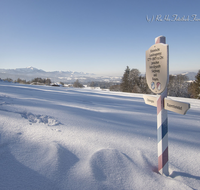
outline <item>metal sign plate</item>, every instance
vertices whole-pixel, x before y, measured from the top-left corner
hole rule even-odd
[[[159,94],[163,92],[167,86],[169,78],[169,49],[167,44],[159,43],[151,46],[146,52],[146,75],[147,83],[150,89],[153,93]]]

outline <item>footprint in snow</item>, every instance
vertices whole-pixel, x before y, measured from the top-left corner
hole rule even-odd
[[[22,115],[21,116],[26,119],[29,119],[27,120],[31,123],[28,124],[32,125],[34,123],[41,123],[45,124],[49,126],[54,126],[62,124],[63,123],[61,123],[57,120],[50,116],[44,115],[38,115],[28,112],[30,113],[25,112],[20,114]]]

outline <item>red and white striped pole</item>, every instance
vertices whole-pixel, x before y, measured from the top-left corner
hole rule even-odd
[[[167,96],[167,87],[159,96],[158,94],[157,105],[157,132],[158,150],[158,172],[161,174],[169,175],[168,166],[168,117],[167,110],[164,109],[164,98],[168,97]],[[155,39],[155,43],[166,43],[166,39],[164,36],[160,36],[156,38]]]

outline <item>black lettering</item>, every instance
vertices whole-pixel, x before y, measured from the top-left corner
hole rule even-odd
[[[168,103],[167,104],[168,107],[172,107],[176,109],[182,110],[182,106],[173,105]]]
[[[154,66],[149,66],[150,69],[156,69],[161,67],[161,65],[152,65]]]
[[[154,81],[158,81],[158,78],[156,78],[152,77],[153,82]]]
[[[154,61],[156,62],[151,62],[152,66],[154,64],[159,64],[159,61]]]
[[[158,53],[153,53],[148,56],[152,57],[153,56],[157,56],[163,54],[160,52]]]
[[[150,52],[160,51],[160,48],[158,48],[156,49],[150,50]]]
[[[152,69],[152,73],[160,73],[160,70],[155,70],[157,69],[153,70]]]
[[[154,101],[149,99],[146,100],[152,103],[154,103]]]

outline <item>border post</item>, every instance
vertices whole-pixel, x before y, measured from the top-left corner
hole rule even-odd
[[[158,157],[158,172],[167,176],[169,175],[168,158],[168,114],[167,110],[180,114],[185,115],[190,108],[190,104],[188,103],[180,102],[172,100],[169,98],[167,98],[167,85],[169,81],[169,47],[166,43],[166,39],[164,36],[160,36],[155,39],[155,44],[150,47],[146,52],[146,75],[147,83],[149,88],[153,93],[157,94],[156,96],[152,95],[143,95],[144,100],[146,104],[157,107],[157,135]]]
[[[157,105],[157,134],[158,152],[158,172],[162,174],[169,175],[168,166],[168,115],[167,110],[164,109],[164,100],[167,96],[167,86],[166,88],[159,96],[158,94]],[[160,36],[156,38],[155,39],[155,44],[159,43],[163,43],[166,44],[166,39],[164,36]]]

